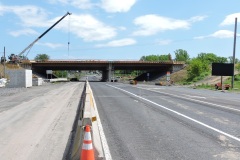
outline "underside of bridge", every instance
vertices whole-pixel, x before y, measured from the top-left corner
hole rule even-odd
[[[126,70],[124,71],[132,70],[145,71],[145,75],[139,76],[137,80],[146,80],[146,76],[149,80],[155,79],[153,78],[158,74],[164,74],[168,71],[172,72],[174,69],[173,65],[179,65],[180,67],[184,65],[182,64],[173,64],[173,62],[161,62],[155,63],[151,62],[131,61],[120,62],[118,61],[110,62],[112,61],[74,61],[70,62],[58,61],[49,61],[45,62],[38,62],[32,63],[32,70],[37,73],[44,75],[46,75],[46,70],[81,70],[79,71],[86,70],[98,70],[102,72],[102,81],[110,81],[113,74],[115,70]]]

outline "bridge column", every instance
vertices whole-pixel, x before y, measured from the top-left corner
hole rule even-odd
[[[107,69],[108,74],[107,78],[108,80],[106,81],[111,82],[112,72],[112,63],[110,61]]]
[[[105,82],[106,82],[108,78],[108,74],[107,70],[102,70],[102,81]]]

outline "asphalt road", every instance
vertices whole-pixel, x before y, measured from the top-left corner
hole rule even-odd
[[[108,145],[111,153],[112,159],[117,160],[170,160],[178,160],[180,159],[189,160],[221,159],[240,160],[240,94],[225,93],[217,91],[201,90],[190,89],[188,88],[141,85],[133,85],[117,83],[111,83],[91,82],[90,84],[93,91],[102,125],[106,136]]]
[[[0,160],[58,160],[62,159],[66,148],[75,118],[79,102],[83,91],[84,83],[80,82],[75,83],[71,82],[69,83],[60,83],[28,88],[1,88],[0,91]]]

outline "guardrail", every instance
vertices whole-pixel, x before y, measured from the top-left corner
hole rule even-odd
[[[105,159],[105,155],[103,150],[102,143],[100,136],[99,129],[97,122],[97,118],[96,113],[95,111],[96,107],[92,91],[88,81],[86,81],[85,86],[85,88],[83,92],[78,112],[75,122],[77,122],[76,126],[75,124],[74,132],[72,136],[73,137],[72,139],[71,146],[69,146],[68,155],[65,156],[65,159],[78,160],[79,160],[81,156],[81,152],[84,136],[84,127],[87,125],[91,126],[91,132],[93,139],[93,143],[95,158],[96,160],[100,160]]]

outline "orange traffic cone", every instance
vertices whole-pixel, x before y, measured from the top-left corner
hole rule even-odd
[[[93,148],[91,136],[90,127],[89,125],[86,125],[85,130],[83,143],[82,148],[81,155],[81,159],[79,160],[95,160]]]

